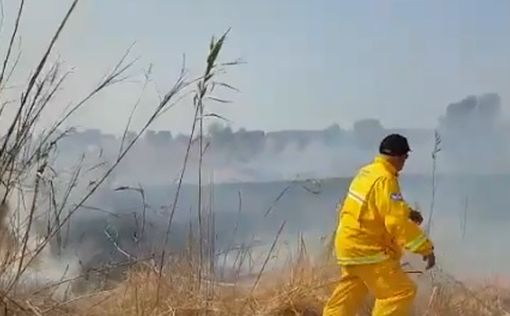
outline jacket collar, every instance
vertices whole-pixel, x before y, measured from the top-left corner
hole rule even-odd
[[[394,166],[389,162],[388,158],[387,158],[382,155],[377,155],[374,160],[374,163],[379,164],[381,164],[384,168],[386,170],[393,175],[398,176],[398,172]]]

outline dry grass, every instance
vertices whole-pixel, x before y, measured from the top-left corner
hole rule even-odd
[[[199,283],[195,265],[199,259],[191,261],[184,256],[179,260],[174,260],[163,274],[159,288],[159,274],[145,265],[134,266],[127,272],[126,279],[109,290],[97,291],[61,302],[43,296],[22,298],[7,302],[9,312],[15,314],[60,315],[244,315],[320,315],[323,305],[339,276],[335,265],[313,263],[310,257],[301,257],[284,266],[264,273],[256,290],[251,291],[256,275],[239,278],[233,282],[227,283],[208,281],[205,276]],[[507,315],[504,310],[510,308],[510,291],[501,288],[480,286],[475,292],[476,296],[464,289],[464,285],[454,284],[446,280],[439,281],[440,277],[435,275],[436,281],[420,277],[421,292],[415,303],[415,315],[467,315]],[[369,315],[371,301],[369,297],[360,315]]]
[[[156,296],[157,275],[146,269],[135,269],[129,272],[127,280],[111,291],[100,295],[91,302],[87,299],[81,302],[75,313],[86,315],[292,315],[320,315],[324,303],[338,278],[335,266],[318,267],[307,261],[300,261],[276,271],[267,272],[262,278],[260,285],[252,294],[250,290],[252,280],[248,279],[235,284],[208,283],[213,290],[198,290],[198,281],[192,269],[188,269],[183,265],[176,264],[164,278],[159,300]],[[493,287],[478,289],[476,297],[457,286],[446,282],[435,284],[417,299],[415,315],[506,315],[504,309],[510,304],[510,292]],[[369,315],[370,300],[363,309],[365,315]],[[423,284],[426,289],[433,284]]]

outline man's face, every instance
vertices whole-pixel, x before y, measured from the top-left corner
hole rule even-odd
[[[396,164],[395,166],[399,172],[400,171],[404,168],[405,163],[409,156],[410,155],[406,154],[404,155],[403,155],[395,157],[395,160]]]

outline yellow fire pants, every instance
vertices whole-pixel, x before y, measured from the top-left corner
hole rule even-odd
[[[374,316],[406,316],[410,315],[412,303],[416,295],[416,286],[414,283],[402,269],[398,261],[389,260],[380,263],[367,265],[342,266],[341,270],[342,276],[339,284],[326,304],[323,311],[323,316],[355,316],[362,304],[369,291],[376,299],[372,314]]]

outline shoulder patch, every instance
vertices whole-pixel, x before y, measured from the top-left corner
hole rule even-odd
[[[390,199],[394,201],[402,201],[403,199],[403,197],[401,193],[391,193],[390,195]]]

